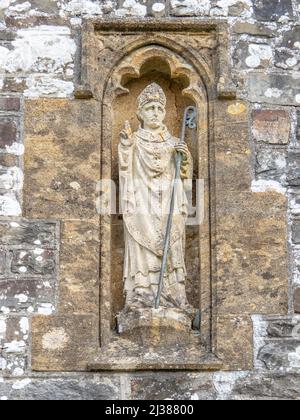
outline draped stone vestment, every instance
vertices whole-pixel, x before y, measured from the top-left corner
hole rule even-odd
[[[163,246],[170,206],[171,194],[175,176],[175,145],[179,140],[173,137],[165,127],[155,137],[151,132],[140,129],[128,140],[121,139],[119,146],[119,166],[121,205],[124,223],[125,245],[124,280],[127,306],[136,307],[153,307],[154,299],[156,295],[162,261]],[[177,183],[175,205],[171,238],[171,243],[162,298],[162,306],[183,308],[187,306],[185,287],[186,272],[185,261],[185,225],[187,217],[187,202],[184,183],[180,178]],[[182,169],[186,171],[191,175],[192,169],[191,158],[184,161]]]

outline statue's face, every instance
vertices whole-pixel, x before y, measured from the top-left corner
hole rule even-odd
[[[139,110],[139,118],[143,121],[143,125],[145,129],[157,129],[161,127],[165,118],[166,114],[166,111],[164,107],[161,103],[157,102],[150,102],[146,104]]]

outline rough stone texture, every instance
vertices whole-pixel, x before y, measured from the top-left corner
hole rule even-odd
[[[280,19],[284,16],[286,16],[290,18],[293,17],[293,6],[291,0],[284,0],[286,1],[278,0],[254,0],[253,3],[255,17],[260,21],[276,21]]]
[[[256,163],[255,168],[258,178],[262,179],[275,180],[280,182],[278,183],[284,183],[286,178],[287,156],[286,149],[275,149],[267,147],[258,146],[256,156]]]
[[[253,137],[256,142],[262,142],[270,144],[288,144],[290,139],[291,123],[289,114],[285,111],[263,110],[255,110],[252,114],[253,121],[252,128]]]
[[[295,313],[300,314],[300,288],[297,288],[294,292],[294,307]]]
[[[98,338],[97,317],[92,315],[88,316],[75,315],[71,316],[64,315],[62,316],[35,316],[32,320],[32,330],[34,333],[32,337],[32,351],[31,366],[34,371],[77,371],[79,370],[86,371],[89,362],[98,346]]]
[[[300,151],[295,150],[291,150],[288,155],[288,162],[287,181],[288,185],[293,186],[291,187],[296,187],[300,186]]]
[[[268,75],[254,72],[250,76],[249,81],[250,99],[252,102],[273,104],[298,106],[300,98],[299,99],[300,80],[296,76],[294,77],[289,75],[273,74]]]

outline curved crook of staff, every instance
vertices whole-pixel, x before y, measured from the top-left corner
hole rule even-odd
[[[180,178],[180,173],[182,161],[182,153],[178,152],[176,158],[176,170],[171,199],[170,208],[164,242],[163,254],[162,263],[159,280],[157,296],[155,302],[155,309],[159,309],[164,283],[164,278],[167,265],[167,262],[170,246],[171,233],[172,227],[175,204],[176,191],[177,183]],[[185,139],[186,127],[194,130],[197,126],[197,107],[190,106],[185,109],[181,132],[180,143],[184,143]]]

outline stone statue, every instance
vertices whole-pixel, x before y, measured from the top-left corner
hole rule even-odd
[[[192,179],[193,166],[191,155],[186,144],[179,144],[179,140],[171,135],[164,124],[166,113],[166,97],[161,87],[154,83],[145,88],[138,98],[138,104],[137,116],[140,122],[140,126],[137,132],[133,133],[128,121],[120,135],[119,154],[120,195],[124,223],[125,245],[124,280],[126,299],[126,309],[132,309],[153,308],[158,288],[159,276],[162,262],[163,248],[172,190],[175,174],[175,159],[177,151],[183,154],[183,161],[181,169],[181,178],[178,182],[176,190],[175,210],[171,235],[171,243],[160,306],[167,308],[176,308],[188,313],[192,313],[192,309],[187,301],[185,286],[186,277],[185,254],[185,227],[187,216],[187,204],[186,191],[190,184],[188,180]]]

